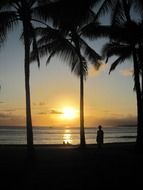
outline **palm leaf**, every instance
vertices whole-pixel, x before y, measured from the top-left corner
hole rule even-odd
[[[49,56],[47,60],[47,63],[49,63],[50,59],[56,55],[60,57],[65,62],[69,64],[71,68],[71,71],[74,71],[75,68],[77,63],[79,62],[79,59],[75,49],[73,45],[67,40],[63,38],[59,39],[61,40],[54,40],[51,42],[49,44],[47,40],[46,42],[42,41],[45,43],[41,43],[41,39],[39,39],[38,44],[38,50],[40,57],[47,56],[48,53],[49,55]],[[31,61],[35,60],[36,58],[36,56],[35,51],[32,51],[31,56]],[[40,44],[39,42],[40,40]]]
[[[103,46],[102,50],[102,54],[105,58],[105,56],[110,57],[114,55],[118,56],[125,55],[128,57],[127,55],[131,54],[132,49],[131,49],[130,45],[126,44],[124,44],[116,42],[110,42],[112,43],[108,43]]]
[[[48,42],[48,43],[54,40],[60,41],[61,40],[65,37],[64,36],[62,32],[52,28],[48,26],[45,28],[41,28],[43,27],[36,28],[36,29],[35,31],[37,36],[40,36],[40,39],[38,41],[38,45],[42,45]]]
[[[135,12],[140,14],[141,18],[143,18],[143,1],[141,0],[132,0],[133,4],[133,9],[134,7]]]
[[[125,62],[126,57],[121,57],[123,56],[119,57],[120,58],[116,59],[116,61],[114,61],[111,65],[110,70],[109,68],[109,73],[110,75],[111,71],[115,70],[115,69],[119,63],[120,65],[124,60]]]
[[[116,4],[116,1],[119,1],[117,0],[104,0],[96,13],[96,20],[98,20],[102,15],[106,15],[104,14],[112,10]]]
[[[101,65],[101,61],[102,57],[96,52],[94,52],[96,51],[92,49],[85,41],[80,38],[80,40],[82,51],[84,55],[84,57],[86,57],[90,62],[91,60],[92,65],[93,63],[95,67],[97,69],[99,69],[100,65]]]
[[[81,57],[81,63],[75,65],[74,68],[74,72],[77,76],[81,76],[81,71],[80,64],[82,64],[82,74],[86,80],[86,77],[88,73],[88,68],[86,59],[83,57]]]
[[[40,61],[38,49],[37,43],[36,36],[33,26],[31,24],[31,32],[33,43],[33,49],[35,50],[35,54],[38,65],[39,68],[40,66]]]
[[[67,0],[62,0],[58,1],[50,1],[52,2],[46,1],[40,1],[39,3],[40,5],[39,10],[37,10],[41,16],[42,19],[52,21],[53,25],[56,27],[62,27],[68,30],[76,26],[79,26],[84,23],[88,21],[92,16],[91,12],[89,11],[92,6],[93,6],[94,2],[93,0]]]
[[[125,60],[130,58],[132,54],[132,48],[127,44],[123,44],[115,42],[113,43],[109,43],[105,44],[102,50],[103,57],[104,56],[108,57],[107,58],[107,62],[109,58],[114,55],[119,57],[112,63],[112,64],[110,68],[109,73],[110,75],[110,72],[114,70],[117,66],[119,64],[125,61]]]
[[[95,22],[91,23],[87,25],[83,28],[82,29],[81,34],[83,35],[81,36],[87,37],[92,40],[93,39],[95,39],[103,37],[109,37],[110,33],[111,33],[112,29],[110,26],[100,25],[98,24],[100,23],[96,23]]]
[[[4,41],[7,35],[7,33],[9,30],[13,30],[13,28],[17,23],[18,22],[16,13],[13,11],[6,11],[4,12],[0,12],[0,21],[1,19],[0,26],[0,40],[1,42]]]
[[[121,24],[123,24],[126,20],[125,13],[123,7],[124,6],[122,6],[120,1],[117,1],[115,6],[111,13],[111,22],[112,26],[116,25],[117,26],[121,26]]]

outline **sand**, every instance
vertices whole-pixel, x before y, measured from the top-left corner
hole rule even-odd
[[[109,144],[104,144],[103,148],[99,150],[96,145],[87,145],[86,149],[81,149],[77,146],[51,145],[34,145],[35,153],[34,160],[29,161],[27,157],[27,151],[26,146],[22,145],[0,145],[0,166],[1,182],[0,186],[4,188],[0,189],[20,189],[41,190],[46,189],[50,190],[59,189],[65,190],[84,189],[91,190],[89,189],[109,188],[113,188],[115,189],[127,187],[127,188],[136,187],[136,189],[140,187],[140,184],[143,188],[143,154],[137,154],[134,149],[135,145],[134,143],[113,143]]]

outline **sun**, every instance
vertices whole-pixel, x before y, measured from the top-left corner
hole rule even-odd
[[[67,108],[63,108],[63,112],[62,117],[64,119],[73,119],[77,117],[77,110],[71,107],[65,107]]]

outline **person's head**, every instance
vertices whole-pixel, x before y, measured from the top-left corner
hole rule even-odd
[[[100,125],[99,124],[98,129],[101,130],[102,126]]]

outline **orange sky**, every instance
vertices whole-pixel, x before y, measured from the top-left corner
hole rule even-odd
[[[113,72],[109,75],[109,65],[105,65],[97,72],[91,67],[89,67],[89,74],[85,82],[85,127],[93,127],[102,124],[106,126],[122,124],[131,124],[136,122],[136,105],[135,92],[133,92],[133,79],[131,75],[132,67],[131,61],[121,65]],[[58,58],[53,58],[48,66],[45,65],[46,60],[44,57],[41,61],[41,67],[39,70],[36,64],[32,63],[31,66],[31,94],[32,116],[34,126],[72,126],[79,127],[79,116],[70,120],[66,119],[67,118],[61,120],[60,117],[63,107],[71,107],[79,111],[79,78],[70,72],[69,66]],[[25,125],[25,103],[24,80],[24,66],[23,59],[24,61],[23,44],[16,37],[16,32],[10,35],[5,45],[1,50],[0,55],[0,82],[1,86],[0,97],[0,125],[15,125],[13,126]],[[101,44],[99,40],[95,45],[96,50],[100,53]],[[11,45],[15,44],[15,46]]]

